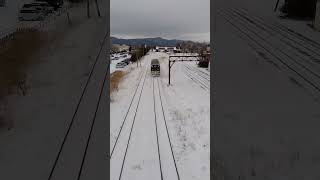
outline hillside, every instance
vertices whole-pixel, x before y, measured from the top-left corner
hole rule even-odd
[[[184,42],[181,40],[175,40],[177,39],[170,40],[159,37],[153,38],[146,38],[128,39],[122,39],[114,37],[111,37],[111,43],[114,44],[123,44],[135,46],[142,45],[147,44],[145,45],[152,46],[176,46],[177,43]]]

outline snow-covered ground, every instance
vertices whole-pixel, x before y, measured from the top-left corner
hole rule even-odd
[[[319,67],[319,47],[310,41],[303,40],[302,35],[318,43],[320,42],[320,33],[313,30],[308,26],[309,21],[298,21],[290,19],[279,19],[277,13],[272,12],[276,1],[234,0],[219,0],[218,9],[223,13],[217,16],[217,29],[216,34],[212,34],[216,49],[212,71],[214,75],[213,118],[212,140],[213,144],[213,171],[217,179],[270,179],[275,180],[292,179],[318,179],[320,175],[319,171],[320,163],[319,159],[320,155],[319,110],[319,94],[311,85],[319,86],[319,78],[314,74],[320,74]]]
[[[84,86],[94,63],[107,31],[106,20],[106,10],[101,8],[103,18],[98,18],[93,10],[91,19],[86,18],[86,7],[82,5],[70,9],[70,16],[72,24],[68,25],[65,14],[56,20],[53,31],[48,31],[49,35],[56,38],[51,40],[49,46],[44,46],[34,58],[37,59],[36,63],[28,67],[27,76],[28,90],[26,96],[21,96],[14,94],[7,98],[9,108],[8,116],[14,123],[13,129],[9,131],[5,129],[0,129],[0,179],[16,180],[25,179],[39,180],[48,179],[50,173],[75,110]],[[91,119],[93,115],[99,93],[107,64],[106,46],[104,42],[103,50],[89,84],[87,93],[85,93],[79,110],[81,114],[76,116],[68,138],[57,162],[57,167],[53,174],[53,179],[75,179],[79,170],[84,150],[86,145],[85,141],[89,133]],[[81,179],[107,179],[105,154],[107,150],[105,144],[107,125],[104,119],[108,104],[103,101],[99,110],[84,164]],[[102,7],[106,7],[104,1],[98,1]],[[103,95],[104,100],[107,95]]]
[[[164,53],[151,52],[146,56],[142,58],[142,66],[136,67],[135,64],[131,64],[124,79],[120,85],[119,91],[114,92],[111,96],[110,113],[111,126],[110,133],[110,147],[111,157],[110,161],[111,167],[110,171],[111,175],[111,179],[129,179],[133,180],[162,179],[160,178],[173,180],[176,179],[198,179],[209,179],[210,169],[210,160],[209,156],[210,150],[210,75],[207,70],[199,69],[195,63],[175,63],[172,69],[172,85],[168,86],[168,55]],[[161,66],[161,77],[152,77],[150,71],[150,61],[155,58],[159,59]]]

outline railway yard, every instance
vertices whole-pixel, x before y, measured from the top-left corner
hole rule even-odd
[[[214,143],[212,151],[213,155],[213,168],[215,178],[236,179],[317,179],[320,173],[316,170],[320,162],[316,160],[319,155],[319,139],[318,127],[319,113],[319,99],[320,91],[319,47],[320,38],[319,33],[308,26],[310,22],[287,18],[288,19],[279,18],[278,14],[273,12],[274,3],[270,1],[258,1],[244,0],[240,2],[230,0],[228,1],[220,1],[218,4],[216,20],[218,25],[213,39],[216,44],[216,53],[213,70],[214,84],[213,126],[211,138]]]
[[[74,11],[77,25],[70,29],[57,41],[53,41],[48,51],[38,55],[43,60],[28,69],[28,81],[30,88],[24,97],[14,94],[7,97],[10,108],[10,117],[14,123],[12,130],[0,130],[0,179],[6,179],[59,180],[63,179],[72,180],[110,179],[115,180],[207,180],[212,176],[217,179],[273,179],[316,179],[320,165],[319,105],[320,91],[320,36],[300,21],[283,20],[269,13],[266,7],[273,9],[273,4],[266,1],[255,2],[251,0],[229,0],[217,2],[216,16],[217,26],[212,37],[215,47],[210,69],[197,67],[197,62],[175,62],[171,69],[171,83],[168,82],[169,70],[169,57],[167,53],[150,51],[136,63],[128,62],[131,57],[128,52],[121,54],[113,54],[109,62],[108,53],[108,28],[105,24],[105,19],[86,19],[82,9]],[[108,84],[109,76],[116,71],[124,71],[117,87],[111,94]],[[152,76],[150,65],[153,58],[160,61],[160,76]]]
[[[142,59],[142,66],[136,67],[135,64],[130,64],[135,68],[130,70],[122,82],[118,91],[111,95],[112,101],[110,105],[110,134],[110,179],[208,179],[210,172],[209,164],[210,138],[210,112],[210,75],[209,71],[204,68],[198,68],[195,62],[191,63],[187,62],[180,62],[175,65],[172,70],[172,85],[168,86],[168,55],[165,53],[150,52]],[[150,64],[152,59],[159,59],[161,66],[161,73],[159,77],[152,77],[150,69]]]
[[[67,23],[58,18],[51,23],[57,31],[49,31],[60,38],[51,41],[49,45],[44,45],[34,57],[38,62],[26,67],[26,81],[29,85],[26,95],[12,94],[7,97],[8,107],[5,118],[13,121],[14,125],[10,131],[1,126],[0,137],[0,169],[1,174],[0,179],[31,179],[35,180],[72,179],[107,179],[107,146],[106,142],[108,129],[105,118],[108,114],[109,103],[105,100],[108,96],[107,79],[109,72],[107,67],[109,63],[106,53],[108,35],[107,31],[105,10],[101,11],[102,17],[92,16],[89,20],[84,14],[85,5],[71,8],[72,18],[77,26],[70,27]],[[106,1],[98,1],[102,4]]]

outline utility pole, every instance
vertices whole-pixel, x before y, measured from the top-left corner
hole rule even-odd
[[[279,4],[279,0],[277,0],[274,10],[274,13],[277,9]]]
[[[320,31],[320,0],[317,0],[316,7],[316,12],[314,22],[314,28],[319,31]]]
[[[71,25],[71,21],[69,13],[69,11],[67,11],[67,16],[68,24]]]
[[[139,60],[139,65],[141,68],[141,59],[143,56],[143,50],[140,45],[139,50],[139,57],[140,55]]]
[[[87,0],[87,17],[90,18],[90,4],[89,0]]]
[[[101,17],[100,11],[99,8],[98,2],[99,1],[95,0],[96,8],[98,16]]]
[[[137,49],[135,49],[135,57],[137,66],[138,68],[138,62],[139,64],[138,60],[139,62],[139,55]]]

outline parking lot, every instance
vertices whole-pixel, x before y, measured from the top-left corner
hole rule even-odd
[[[131,56],[128,51],[124,52],[116,53],[111,53],[110,58],[111,59],[110,66],[110,73],[112,73],[117,70],[120,70],[124,68],[128,65],[130,64]]]
[[[4,7],[0,7],[0,40],[4,40],[17,31],[28,29],[46,30],[50,30],[55,21],[56,23],[58,16],[60,20],[65,21],[65,17],[60,15],[65,13],[68,8],[68,3],[59,3],[59,0],[17,0],[7,1]]]
[[[18,17],[19,21],[42,21],[47,17],[51,15],[57,11],[62,7],[63,3],[63,1],[57,0],[58,1],[46,0],[35,0],[32,2],[23,4],[21,8],[19,10],[19,15]]]

